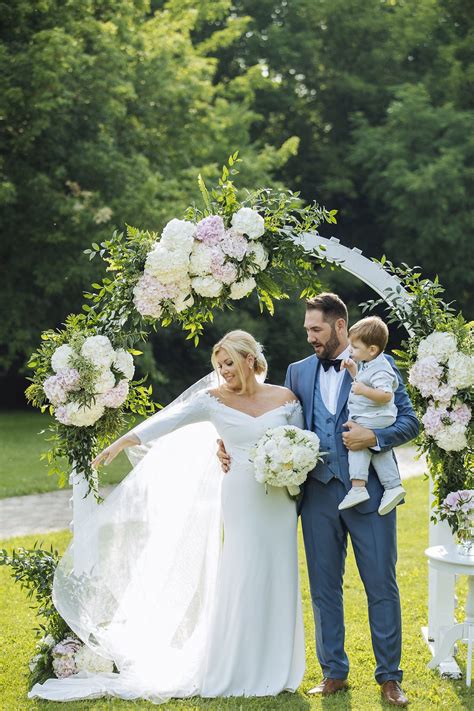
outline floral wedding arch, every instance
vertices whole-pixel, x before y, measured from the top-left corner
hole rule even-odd
[[[450,517],[443,503],[449,493],[474,487],[472,402],[474,379],[474,344],[472,326],[442,300],[443,288],[412,268],[366,259],[359,250],[346,248],[335,239],[327,240],[316,234],[320,222],[336,223],[335,213],[314,203],[303,208],[298,193],[261,189],[240,199],[233,181],[239,159],[236,153],[230,157],[217,186],[209,191],[199,175],[203,207],[190,206],[182,219],[171,219],[160,235],[128,227],[126,236],[115,232],[110,239],[85,251],[91,258],[103,258],[108,274],[87,293],[83,313],[67,317],[63,330],[42,333],[42,344],[28,362],[33,374],[26,394],[31,403],[54,416],[50,434],[51,448],[46,454],[52,474],[57,473],[63,485],[73,469],[74,535],[79,536],[83,519],[99,500],[96,474],[89,464],[95,454],[117,436],[124,424],[125,411],[147,416],[154,411],[150,388],[141,380],[134,380],[134,357],[150,329],[178,322],[195,345],[215,310],[225,308],[256,291],[261,308],[273,313],[274,301],[286,297],[286,291],[299,286],[303,298],[317,293],[320,286],[316,273],[318,267],[336,263],[371,286],[380,298],[364,305],[365,310],[384,302],[389,313],[388,320],[406,326],[409,337],[395,354],[408,374],[409,391],[423,426],[418,444],[426,454],[432,485],[431,542],[450,535],[446,524],[433,526],[434,520]],[[436,606],[431,605],[430,638],[439,636],[437,620],[454,614],[448,595],[434,596],[437,578],[430,579],[430,597],[436,597]],[[457,522],[451,516],[450,523],[455,531]]]

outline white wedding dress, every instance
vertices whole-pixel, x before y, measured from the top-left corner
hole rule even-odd
[[[120,673],[80,673],[64,679],[51,679],[34,687],[28,696],[60,701],[108,696],[129,699],[143,698],[155,703],[187,697],[267,696],[298,689],[305,669],[304,637],[297,565],[297,508],[284,488],[266,487],[255,480],[250,451],[267,429],[290,423],[304,427],[300,403],[289,403],[255,417],[226,406],[203,389],[195,395],[174,404],[134,428],[148,453],[90,518],[84,531],[78,532],[56,571],[53,596],[57,609],[77,635],[97,653],[114,661]],[[215,455],[217,434],[222,438],[231,457],[231,470],[223,476]]]

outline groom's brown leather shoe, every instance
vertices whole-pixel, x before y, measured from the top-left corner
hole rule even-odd
[[[400,684],[394,680],[389,680],[382,684],[381,685],[381,691],[383,699],[388,703],[397,706],[402,707],[406,707],[409,703],[408,699],[401,688]]]
[[[320,695],[327,696],[335,693],[341,691],[346,691],[348,687],[348,682],[344,679],[334,679],[325,677],[320,684],[313,688],[305,692],[310,695]]]

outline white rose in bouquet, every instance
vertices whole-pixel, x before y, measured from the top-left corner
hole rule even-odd
[[[108,337],[101,335],[87,337],[81,348],[81,355],[91,361],[95,365],[101,368],[110,368],[115,357],[115,353],[111,343]]]
[[[320,458],[320,441],[317,435],[313,432],[289,425],[285,425],[267,430],[264,436],[259,440],[252,453],[255,471],[255,477],[258,482],[277,487],[287,487],[290,494],[299,494],[299,485],[305,481],[309,472],[315,467]]]
[[[53,354],[51,358],[51,365],[53,369],[56,373],[61,370],[69,367],[69,363],[70,359],[74,356],[74,352],[71,346],[67,344],[63,344],[63,345],[57,348]]]
[[[231,223],[233,228],[237,231],[246,235],[251,239],[257,239],[263,235],[265,231],[264,220],[259,214],[258,212],[250,208],[242,207],[232,217]]]
[[[113,364],[116,370],[120,371],[128,380],[131,380],[133,377],[135,369],[134,365],[133,356],[127,351],[123,349],[116,349]]]
[[[448,365],[448,384],[458,390],[468,389],[474,386],[474,356],[458,352],[450,357]]]
[[[455,338],[454,334],[446,332],[434,332],[420,341],[417,354],[419,359],[423,359],[432,355],[438,362],[443,363],[448,360],[448,358],[456,352],[457,348],[456,338]]]

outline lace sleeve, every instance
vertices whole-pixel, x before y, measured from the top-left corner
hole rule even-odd
[[[304,429],[304,420],[302,408],[300,402],[297,400],[289,402],[285,406],[286,414],[287,416],[288,424]]]
[[[140,444],[145,444],[160,437],[187,425],[208,420],[209,416],[208,412],[209,400],[204,393],[198,393],[189,400],[157,413],[135,427],[132,431],[140,440]]]

